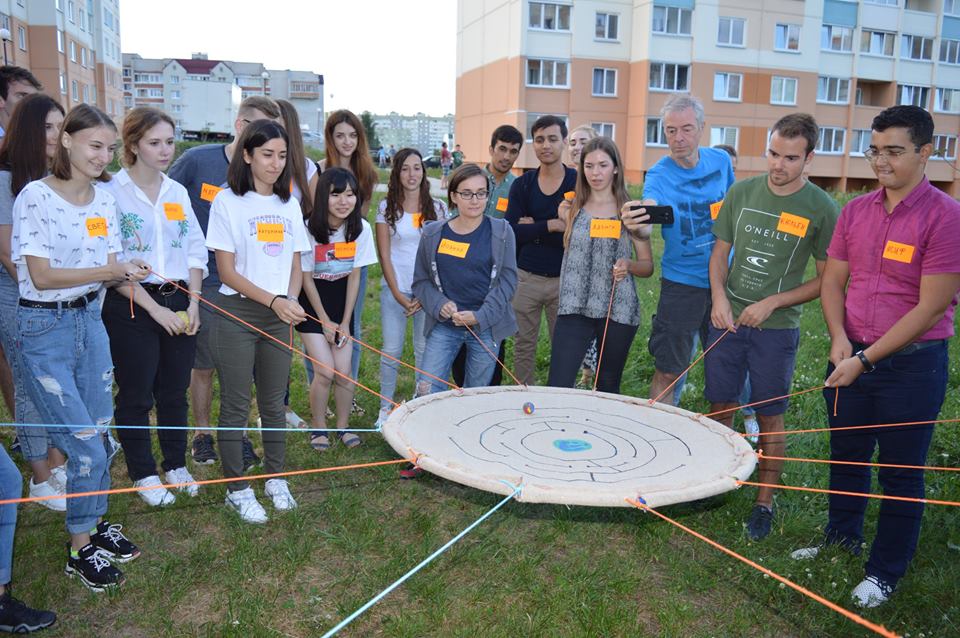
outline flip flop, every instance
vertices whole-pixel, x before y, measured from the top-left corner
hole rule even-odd
[[[311,435],[310,444],[313,449],[318,452],[323,452],[329,449],[331,444],[327,435],[323,434],[316,435],[312,436]]]
[[[339,435],[340,439],[347,448],[355,448],[361,444],[361,439],[355,434],[351,432],[346,432]]]

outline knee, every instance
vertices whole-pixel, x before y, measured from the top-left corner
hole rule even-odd
[[[314,378],[313,383],[321,388],[328,388],[331,384],[335,376],[332,369],[315,365],[313,366],[314,374]]]

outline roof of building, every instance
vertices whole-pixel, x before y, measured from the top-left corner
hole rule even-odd
[[[174,60],[179,63],[185,70],[187,73],[194,74],[209,74],[211,70],[221,62],[220,60],[196,59],[181,59],[179,58]]]

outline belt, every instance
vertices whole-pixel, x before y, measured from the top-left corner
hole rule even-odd
[[[97,291],[91,291],[87,295],[66,301],[38,301],[20,298],[18,303],[22,307],[40,309],[71,309],[82,308],[86,306],[96,298],[98,294]]]
[[[938,339],[940,340],[919,341],[912,343],[888,356],[908,355],[923,350],[933,347],[941,346],[947,343],[948,339]],[[872,344],[864,344],[852,343],[854,350],[864,350]]]
[[[181,288],[187,288],[186,282],[180,280],[176,282],[165,282],[161,284],[145,283],[141,283],[141,285],[147,292],[159,294],[163,296],[170,296],[181,290]]]

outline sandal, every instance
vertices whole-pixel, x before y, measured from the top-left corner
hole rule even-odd
[[[311,436],[310,445],[316,452],[323,452],[329,449],[331,444],[327,434],[319,434]]]
[[[353,448],[358,447],[361,443],[361,439],[355,434],[351,432],[346,432],[339,434],[339,438],[347,448]]]

